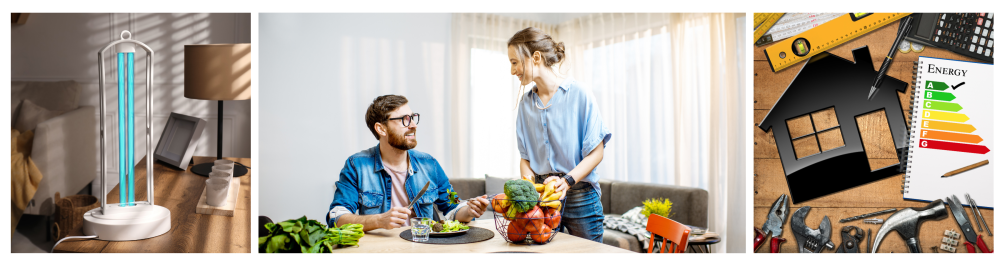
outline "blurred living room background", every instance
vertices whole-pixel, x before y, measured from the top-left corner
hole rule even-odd
[[[621,215],[647,199],[669,198],[674,206],[670,219],[719,233],[722,241],[712,246],[714,252],[745,252],[746,235],[745,130],[741,125],[746,116],[745,59],[745,14],[592,14],[586,13],[452,14],[261,14],[260,19],[260,124],[260,152],[265,164],[260,190],[259,214],[278,221],[302,217],[324,221],[342,165],[348,156],[378,144],[365,125],[364,112],[378,95],[397,94],[406,96],[413,111],[421,114],[416,149],[434,156],[446,172],[457,192],[464,198],[497,190],[492,177],[513,178],[519,175],[514,122],[519,80],[510,74],[506,42],[517,31],[529,26],[539,28],[566,45],[567,59],[559,71],[590,85],[605,123],[613,134],[597,171],[601,175],[602,202],[606,215]],[[603,243],[642,252],[644,242],[627,233],[606,228]]]
[[[247,43],[251,41],[251,15],[247,13],[203,14],[181,14],[33,13],[21,14],[23,21],[12,21],[11,32],[12,125],[21,133],[34,131],[34,140],[30,150],[24,150],[41,172],[41,181],[34,187],[34,197],[14,190],[28,187],[12,187],[12,195],[23,194],[28,198],[12,198],[12,230],[11,252],[49,252],[54,243],[48,230],[53,223],[54,195],[58,191],[63,197],[78,194],[99,195],[104,184],[109,191],[119,183],[117,177],[109,177],[109,183],[99,183],[99,115],[104,115],[108,122],[108,175],[118,175],[117,146],[117,97],[112,88],[118,83],[112,78],[105,83],[107,112],[99,114],[98,73],[97,52],[120,37],[122,30],[130,30],[133,39],[144,42],[155,52],[154,63],[153,146],[155,146],[171,113],[175,112],[205,120],[207,124],[196,145],[195,156],[216,156],[218,113],[215,101],[184,98],[184,44]],[[222,154],[227,157],[250,157],[251,136],[250,123],[251,102],[245,101],[228,101],[224,106],[223,126],[224,138]],[[138,164],[145,157],[146,61],[143,50],[137,48],[135,74],[136,101],[135,152],[134,162]],[[117,69],[114,56],[105,55],[105,71],[109,76]],[[25,209],[18,209],[13,205],[18,200],[25,201]]]

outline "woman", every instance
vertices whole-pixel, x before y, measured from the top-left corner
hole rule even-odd
[[[556,182],[556,191],[565,191],[565,208],[562,219],[562,226],[568,229],[570,234],[602,243],[603,233],[603,207],[600,201],[599,177],[594,170],[603,158],[604,146],[612,136],[603,123],[592,92],[583,84],[569,78],[563,78],[551,68],[565,59],[565,48],[562,42],[556,43],[550,36],[530,26],[516,33],[508,42],[508,54],[511,64],[511,74],[518,77],[522,88],[533,81],[536,85],[530,90],[524,93],[519,102],[517,109],[516,131],[520,156],[520,172],[523,178],[533,179],[537,183]]]

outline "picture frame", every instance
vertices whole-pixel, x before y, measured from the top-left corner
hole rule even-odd
[[[169,117],[154,151],[154,158],[165,163],[175,166],[186,171],[196,148],[196,144],[205,128],[207,121],[199,118],[172,112]]]

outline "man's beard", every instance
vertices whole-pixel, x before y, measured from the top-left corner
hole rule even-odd
[[[388,142],[392,147],[402,150],[409,150],[414,148],[417,144],[416,138],[411,141],[407,140],[404,135],[407,133],[396,133],[396,131],[390,127],[388,131],[389,132],[388,137],[389,137]],[[413,131],[415,136],[415,129],[414,131]]]

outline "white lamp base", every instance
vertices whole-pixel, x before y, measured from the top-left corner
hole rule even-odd
[[[82,231],[86,235],[96,235],[98,240],[115,241],[124,241],[139,240],[159,236],[169,231],[171,226],[170,217],[170,211],[162,206],[150,205],[146,202],[136,202],[137,206],[121,207],[117,204],[107,204],[104,213],[98,208],[85,212]]]

